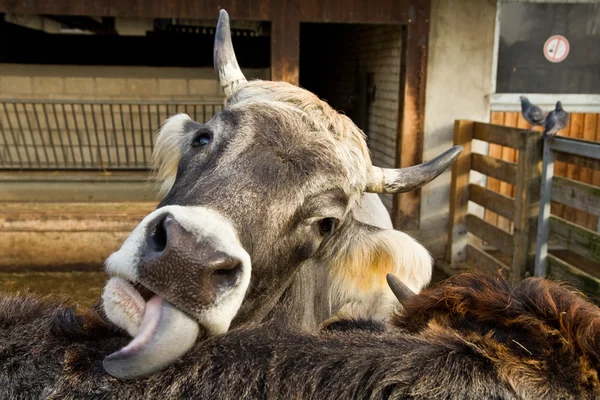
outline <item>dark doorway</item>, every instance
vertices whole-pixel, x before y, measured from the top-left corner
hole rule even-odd
[[[327,101],[331,106],[349,116],[366,133],[374,166],[389,167],[396,167],[396,149],[400,103],[401,70],[403,39],[403,27],[398,25],[374,25],[302,23],[300,34],[300,85]],[[392,195],[386,195],[381,197],[387,207],[391,209]]]

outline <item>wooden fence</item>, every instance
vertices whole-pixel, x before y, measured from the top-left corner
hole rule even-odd
[[[502,269],[509,275],[517,279],[522,278],[532,273],[535,254],[535,233],[539,200],[539,193],[541,166],[542,136],[540,132],[476,122],[459,120],[455,124],[454,144],[464,146],[464,151],[453,166],[452,173],[449,228],[449,242],[444,269],[450,274],[469,269],[469,265],[476,265],[495,270]],[[516,163],[472,151],[472,143],[474,139],[511,149],[516,158]],[[477,171],[510,187],[512,195],[502,194],[480,185],[470,183],[470,170]],[[504,226],[500,226],[468,211],[469,200],[504,218],[508,223]]]
[[[471,269],[483,269],[496,272],[500,269],[515,280],[534,275],[545,276],[574,283],[582,290],[595,297],[600,297],[600,182],[596,178],[600,172],[600,143],[562,137],[544,140],[540,131],[468,121],[456,121],[454,142],[463,146],[465,150],[453,166],[450,205],[449,240],[445,263],[440,265],[449,275]],[[480,153],[473,151],[473,139],[488,143],[487,150]],[[471,171],[476,171],[486,176],[485,184],[472,183]],[[483,210],[469,209],[469,202],[479,205]]]
[[[594,216],[600,216],[600,185],[593,185],[554,175],[555,165],[560,162],[595,171],[600,171],[600,143],[566,138],[558,137],[545,141],[543,157],[543,173],[537,241],[535,272],[536,276],[547,276],[572,282],[587,293],[597,296],[600,292],[600,224],[591,230],[582,225],[551,214],[551,201]]]
[[[600,114],[590,113],[571,113],[570,121],[567,127],[558,134],[561,136],[589,141],[600,142]],[[577,165],[556,160],[554,171],[555,176],[567,178],[600,187],[600,169],[595,170]],[[598,216],[570,206],[553,201],[551,209],[553,215],[591,230],[596,230],[599,220]],[[530,125],[524,120],[520,112],[507,112],[493,111],[491,115],[491,123],[493,124],[524,129],[528,129]],[[493,157],[513,162],[517,162],[515,150],[495,144],[490,146],[488,154]],[[487,187],[492,190],[508,196],[514,196],[514,187],[492,178],[488,180]],[[506,229],[509,225],[509,221],[491,211],[486,211],[485,220]]]

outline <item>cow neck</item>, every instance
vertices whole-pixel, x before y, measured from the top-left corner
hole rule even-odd
[[[283,295],[291,286],[300,269],[301,263],[277,288],[270,287],[268,293],[260,293],[256,300],[252,303],[253,307],[249,310],[245,310],[243,305],[241,311],[235,319],[241,322],[235,327],[245,328],[254,326],[266,322],[273,313],[276,304],[280,303]],[[247,305],[247,302],[242,303]]]

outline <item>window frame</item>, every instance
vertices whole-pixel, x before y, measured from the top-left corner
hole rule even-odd
[[[497,83],[498,57],[500,33],[500,17],[502,4],[519,3],[551,3],[565,4],[565,0],[547,0],[543,1],[527,0],[496,0],[496,12],[494,36],[494,46],[492,63],[491,86],[491,92],[489,96],[490,111],[507,112],[521,111],[519,96],[524,94],[535,104],[539,105],[543,110],[548,111],[554,109],[556,101],[560,100],[565,108],[572,112],[589,113],[600,113],[600,94],[529,93],[497,93]],[[597,2],[594,0],[570,0],[567,4],[592,4]]]

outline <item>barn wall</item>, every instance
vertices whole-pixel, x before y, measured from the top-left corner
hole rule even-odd
[[[5,99],[38,99],[101,100],[222,100],[223,94],[216,80],[214,70],[209,68],[140,67],[132,66],[92,66],[0,64],[0,96]],[[243,72],[250,78],[269,79],[269,69],[250,69]]]
[[[450,147],[453,141],[453,125],[455,119],[466,119],[489,122],[490,116],[489,103],[486,96],[491,92],[493,50],[496,4],[496,0],[432,0],[427,76],[425,118],[424,152],[423,159],[428,160]],[[448,171],[422,189],[420,230],[415,233],[436,258],[442,258],[447,240],[446,230],[448,221],[450,180],[452,174]]]
[[[368,142],[371,153],[373,164],[381,167],[392,168],[396,166],[396,142],[398,134],[398,126],[399,100],[402,33],[401,28],[397,26],[382,26],[378,27],[364,27],[361,31],[358,39],[353,47],[353,52],[357,55],[362,70],[373,73],[375,89],[373,100],[368,107],[368,125],[366,131],[369,138]],[[380,195],[389,211],[392,206],[392,195]]]

